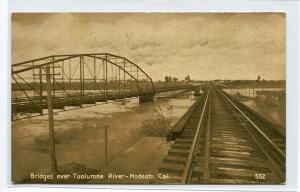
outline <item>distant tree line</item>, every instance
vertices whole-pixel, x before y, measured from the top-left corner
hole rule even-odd
[[[179,79],[177,77],[165,76],[165,81],[166,83],[173,82],[178,82]],[[188,82],[191,82],[191,79],[189,75],[187,75],[184,80]]]

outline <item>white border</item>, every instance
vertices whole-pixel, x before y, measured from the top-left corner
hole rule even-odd
[[[2,36],[0,36],[0,48],[1,50],[0,61],[0,151],[1,164],[0,166],[0,182],[1,186],[0,191],[53,191],[75,191],[70,188],[76,188],[76,191],[85,191],[78,188],[90,188],[92,192],[96,188],[115,189],[143,189],[202,190],[259,191],[299,191],[299,166],[297,162],[300,160],[299,151],[299,123],[298,119],[299,115],[299,15],[299,1],[278,0],[256,1],[233,1],[221,0],[217,1],[185,0],[110,0],[112,1],[99,0],[0,0],[0,28]],[[170,186],[162,185],[43,185],[39,187],[32,185],[11,185],[10,178],[10,83],[10,19],[10,12],[122,12],[130,12],[232,12],[286,12],[286,26],[287,46],[286,53],[287,63],[286,67],[287,77],[287,179],[286,185],[168,185]]]

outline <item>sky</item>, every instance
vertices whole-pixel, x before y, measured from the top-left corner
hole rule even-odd
[[[56,54],[91,53],[102,53],[106,52],[126,57],[140,66],[154,80],[163,80],[166,75],[183,79],[186,75],[190,75],[191,79],[206,80],[223,79],[227,80],[246,79],[257,79],[258,75],[267,80],[280,80],[285,79],[285,14],[281,13],[15,13],[12,17],[12,63],[20,62],[40,57]]]

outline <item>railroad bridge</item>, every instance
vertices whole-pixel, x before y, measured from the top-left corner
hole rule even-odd
[[[193,85],[183,84],[172,86],[155,86],[151,78],[143,69],[133,62],[124,57],[106,53],[90,53],[88,54],[76,54],[54,55],[35,59],[18,63],[12,65],[12,115],[20,113],[27,114],[36,114],[43,115],[43,109],[47,109],[49,104],[47,101],[51,99],[51,104],[53,109],[60,109],[64,110],[66,106],[74,106],[82,107],[89,104],[93,105],[99,102],[106,102],[109,100],[115,100],[135,97],[139,97],[140,102],[152,101],[155,94],[169,92],[173,94],[183,92],[192,87]]]
[[[218,184],[283,184],[285,181],[286,160],[285,129],[267,119],[236,99],[232,96],[214,85],[210,85],[178,122],[170,132],[168,136],[168,140],[173,142],[158,172],[168,174],[171,179],[166,183]]]

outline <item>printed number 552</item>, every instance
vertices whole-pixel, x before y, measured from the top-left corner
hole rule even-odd
[[[259,173],[255,174],[255,179],[260,180],[264,180],[265,178],[265,174],[263,173]]]

